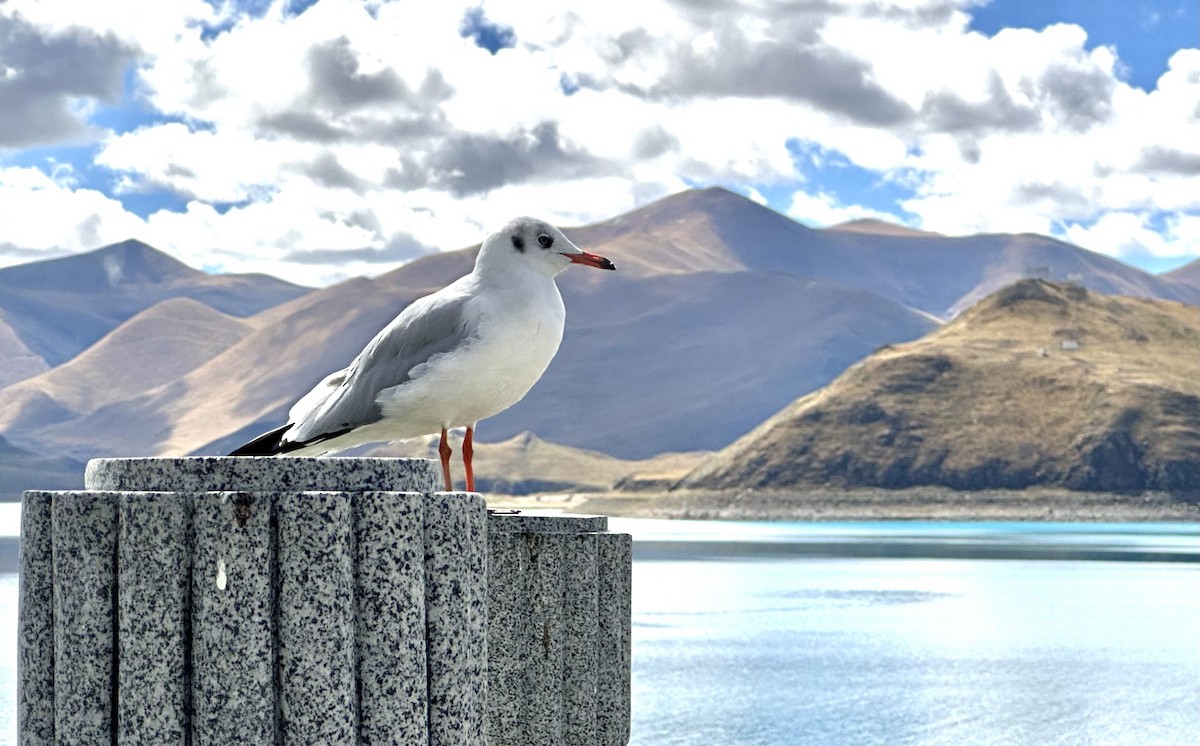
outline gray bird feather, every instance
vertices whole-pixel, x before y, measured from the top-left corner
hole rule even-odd
[[[377,400],[382,390],[398,386],[420,375],[420,368],[436,356],[464,346],[473,335],[466,327],[464,310],[467,294],[428,295],[413,302],[382,330],[373,339],[345,370],[332,374],[295,405],[288,416],[294,425],[283,438],[290,442],[306,442],[328,434],[373,423],[382,419],[382,410]]]

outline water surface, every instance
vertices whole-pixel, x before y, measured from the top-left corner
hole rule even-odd
[[[633,659],[634,743],[643,746],[842,744],[1200,743],[1200,546],[1198,527],[1166,524],[800,524],[613,522],[615,529],[635,532]],[[1099,556],[1107,559],[963,559],[973,553],[1018,557],[1022,548],[1030,557]],[[892,547],[900,557],[876,556],[880,544]]]
[[[1198,744],[1200,735],[1200,526],[1180,524],[888,523],[787,523],[611,520],[611,529],[635,535],[633,618],[633,743],[637,746],[789,746],[803,744]],[[17,576],[0,571],[0,743],[14,742]]]

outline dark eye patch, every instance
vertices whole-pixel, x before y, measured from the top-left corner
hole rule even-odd
[[[543,248],[548,248],[552,246],[554,239],[550,236],[546,234],[540,234],[537,239],[539,244]]]
[[[513,246],[517,251],[524,252],[524,241],[522,237],[518,235],[513,235],[511,239]]]

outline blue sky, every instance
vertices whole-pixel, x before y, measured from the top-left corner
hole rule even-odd
[[[386,270],[423,253],[467,246],[514,214],[531,213],[568,225],[600,220],[690,186],[725,185],[811,226],[873,217],[949,234],[1032,231],[1051,235],[1156,272],[1175,268],[1200,255],[1200,137],[1200,57],[1196,3],[999,0],[849,0],[783,4],[754,0],[642,0],[551,11],[523,2],[394,2],[346,0],[224,2],[119,0],[107,4],[8,0],[0,10],[0,266],[139,237],[196,266],[232,271],[265,271],[313,285]]]
[[[1009,0],[987,4],[972,10],[971,28],[986,34],[994,34],[1003,28],[1017,26],[1037,29],[1058,23],[1076,24],[1088,31],[1088,48],[1104,45],[1115,47],[1125,68],[1122,78],[1145,91],[1153,91],[1159,77],[1166,71],[1169,58],[1178,49],[1197,46],[1200,29],[1200,5],[1189,0],[1171,0],[1151,2],[1140,0],[1117,1],[1109,0]]]

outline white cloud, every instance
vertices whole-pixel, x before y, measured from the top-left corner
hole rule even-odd
[[[808,193],[802,190],[793,194],[790,205],[786,212],[788,216],[811,227],[827,227],[850,221],[864,219],[873,219],[901,225],[906,222],[898,216],[856,204],[844,205],[834,196],[825,192]]]
[[[1165,231],[1155,230],[1145,215],[1129,212],[1108,212],[1091,225],[1070,224],[1064,227],[1061,234],[1069,241],[1115,258],[1144,255],[1162,259],[1172,259],[1200,254],[1200,216],[1194,215],[1179,216],[1168,221]]]
[[[0,169],[0,188],[15,201],[0,205],[0,242],[32,248],[92,248],[83,239],[118,240],[134,234],[195,264],[270,271],[306,283],[386,269],[414,246],[451,250],[474,242],[516,213],[534,213],[570,225],[602,219],[693,183],[723,183],[752,195],[794,191],[788,214],[821,226],[863,217],[891,220],[906,210],[925,228],[942,232],[1027,231],[1053,233],[1117,256],[1181,256],[1200,252],[1196,234],[1200,167],[1200,50],[1177,51],[1155,90],[1148,93],[1122,83],[1114,50],[1089,46],[1083,28],[1062,24],[1038,30],[1009,29],[990,37],[967,29],[972,0],[958,2],[692,3],[642,0],[552,11],[519,0],[383,3],[321,0],[296,17],[279,1],[257,17],[236,16],[233,3],[125,1],[104,4],[11,0],[0,7],[52,31],[81,25],[138,51],[136,83],[147,104],[173,120],[102,138],[96,159],[121,190],[168,189],[189,200],[184,212],[159,211],[143,220],[100,192],[73,186],[70,172],[40,181],[26,169]],[[786,143],[803,140],[914,192],[890,213],[855,204],[857,197],[822,183],[820,170],[803,177]],[[459,33],[464,12],[474,7],[515,32],[515,44],[493,55]],[[85,117],[96,100],[85,97],[72,103]],[[330,250],[345,250],[352,259],[340,264]]]
[[[93,248],[100,245],[144,235],[145,225],[139,218],[126,212],[119,202],[95,190],[75,188],[68,183],[60,183],[37,169],[24,167],[0,168],[0,239],[5,244],[27,250],[43,250],[48,255]],[[0,249],[0,266],[28,260],[29,256],[9,257]]]

